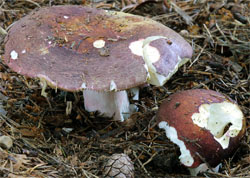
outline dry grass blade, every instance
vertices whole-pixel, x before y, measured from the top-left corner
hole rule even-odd
[[[6,29],[5,31],[1,26],[0,29],[0,35],[7,35]]]
[[[175,10],[185,21],[188,25],[192,25],[192,21],[193,21],[192,17],[191,17],[184,11],[179,7],[175,4],[177,3],[175,3],[171,0],[164,0],[165,4],[166,2],[166,1],[172,5]]]

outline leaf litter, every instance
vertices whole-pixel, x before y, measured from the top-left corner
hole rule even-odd
[[[46,6],[69,4],[75,4],[111,10],[122,11],[144,16],[160,22],[178,32],[193,46],[194,52],[192,60],[181,68],[163,87],[151,87],[143,88],[140,94],[140,100],[131,102],[138,106],[139,110],[123,123],[119,123],[107,118],[99,118],[96,113],[87,113],[83,108],[83,98],[81,93],[68,93],[47,88],[48,100],[41,96],[41,88],[38,81],[26,78],[11,71],[1,62],[0,67],[0,90],[1,94],[0,111],[0,135],[10,136],[14,142],[14,146],[7,151],[0,148],[0,177],[20,178],[61,177],[102,177],[105,163],[112,154],[119,153],[126,153],[135,165],[135,177],[190,177],[187,169],[180,164],[178,158],[179,152],[178,147],[171,143],[165,136],[164,132],[158,128],[155,119],[155,115],[161,102],[169,95],[180,90],[195,88],[213,89],[229,96],[239,104],[247,120],[247,131],[240,144],[238,149],[232,157],[222,161],[222,167],[218,173],[208,171],[196,177],[250,177],[250,145],[249,108],[250,98],[249,81],[250,57],[249,53],[250,43],[249,12],[250,2],[246,0],[230,0],[226,1],[194,0],[181,1],[165,0],[115,0],[111,1],[103,0],[25,0],[21,1],[3,0],[0,3],[0,59],[4,52],[4,38],[9,28],[19,19],[34,9]],[[71,112],[66,115],[66,110],[68,102],[72,103]]]

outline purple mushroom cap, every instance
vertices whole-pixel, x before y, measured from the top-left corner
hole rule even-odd
[[[168,39],[163,38],[150,42],[150,46],[158,50],[160,57],[153,64],[161,76],[168,76],[175,66],[179,58],[191,58],[192,52],[191,46],[178,34],[169,28],[159,23],[147,18],[120,12],[102,10],[87,7],[68,5],[63,6],[56,6],[43,8],[35,10],[15,23],[11,28],[5,40],[5,48],[4,61],[13,71],[32,78],[41,78],[46,80],[51,87],[58,88],[68,91],[79,91],[85,89],[100,91],[111,91],[113,82],[116,91],[124,90],[138,86],[148,82],[148,72],[143,56],[137,52],[143,49],[142,44],[138,45],[140,49],[132,49],[134,43],[152,36],[162,36]]]

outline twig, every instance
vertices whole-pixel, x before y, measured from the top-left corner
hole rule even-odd
[[[211,33],[207,27],[206,24],[203,24],[203,25],[209,36],[212,41],[213,44],[214,42],[214,40]]]
[[[159,152],[155,152],[144,164],[143,162],[143,167],[147,164],[152,161],[152,160],[158,153]]]
[[[4,121],[10,128],[15,128],[12,126],[13,125],[16,127],[20,127],[20,125],[14,121],[10,119],[6,116],[2,114],[0,114],[0,119]],[[13,124],[11,125],[9,123]]]
[[[203,52],[207,45],[207,42],[203,47],[200,52],[194,60],[195,61],[191,61],[193,62],[189,65],[189,68],[195,63],[197,62],[200,56]]]
[[[209,174],[210,174],[222,177],[231,178],[242,178],[242,176],[231,176],[219,173],[213,172],[209,172]],[[250,178],[250,176],[244,176],[244,178]]]
[[[7,31],[5,30],[0,26],[0,35],[7,35]]]
[[[142,168],[149,177],[151,177],[149,173],[144,166],[136,154],[134,150],[133,152],[133,156],[134,155],[136,159],[139,163]]]
[[[192,21],[193,21],[192,17],[190,16],[184,11],[179,7],[172,1],[171,0],[167,0],[168,2],[169,3],[173,6],[175,10],[185,21],[188,25],[192,25]]]
[[[42,7],[38,4],[38,3],[31,0],[26,0],[24,1],[29,2],[35,5],[40,8]]]
[[[1,8],[0,7],[0,11],[7,12],[19,12],[21,10],[8,10]]]
[[[82,169],[84,175],[88,178],[91,178],[88,176],[91,176],[95,178],[99,178],[99,177],[94,175],[94,174],[91,173],[86,171],[87,170]]]

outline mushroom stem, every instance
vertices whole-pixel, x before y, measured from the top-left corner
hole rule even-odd
[[[139,100],[139,89],[140,88],[137,87],[129,89],[129,91],[132,95],[132,99],[135,101]]]
[[[203,163],[198,166],[199,167],[193,168],[188,168],[190,172],[191,177],[192,176],[196,176],[200,173],[205,172],[209,170],[214,171],[212,172],[218,173],[220,168],[222,164],[221,163],[217,165],[217,166],[213,168],[209,168],[207,164],[205,163]]]
[[[95,111],[99,111],[102,116],[106,117],[110,117],[114,116],[115,121],[116,120],[123,121],[129,117],[130,115],[130,107],[128,96],[126,91],[112,92],[100,92],[89,90],[84,90],[83,93],[85,110],[91,112]]]

